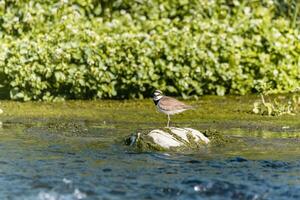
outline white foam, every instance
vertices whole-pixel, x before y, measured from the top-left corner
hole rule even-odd
[[[66,178],[63,178],[63,182],[66,184],[72,184],[72,181]]]
[[[38,200],[79,200],[87,198],[87,193],[86,195],[83,191],[82,193],[78,188],[75,188],[74,192],[71,194],[60,194],[54,191],[48,191],[50,192],[43,191],[39,192],[38,196],[37,197]]]
[[[79,190],[79,189],[76,188],[73,194],[75,198],[79,199],[83,199],[87,197],[87,195]]]

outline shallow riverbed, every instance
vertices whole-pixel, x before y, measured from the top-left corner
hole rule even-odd
[[[0,106],[5,112],[0,118],[3,123],[0,133],[0,199],[154,199],[289,199],[300,199],[300,128],[299,115],[293,116],[271,117],[250,114],[252,103],[257,97],[252,97],[204,97],[197,101],[190,101],[186,103],[198,106],[196,110],[187,112],[171,118],[172,126],[191,127],[201,130],[211,128],[216,129],[227,137],[236,139],[237,142],[206,147],[196,152],[137,152],[122,144],[122,138],[138,130],[162,127],[166,125],[166,116],[156,112],[151,100],[133,101],[75,101],[55,103],[26,103],[2,101]]]

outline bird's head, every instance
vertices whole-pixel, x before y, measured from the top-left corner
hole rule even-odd
[[[163,93],[159,90],[155,90],[155,92],[153,94],[153,100],[156,101],[160,100],[163,96]]]

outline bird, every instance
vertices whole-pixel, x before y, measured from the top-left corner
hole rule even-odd
[[[159,90],[155,90],[155,91],[153,94],[153,100],[159,112],[161,112],[167,115],[168,117],[167,128],[169,128],[170,119],[170,115],[174,115],[175,114],[180,113],[187,110],[194,109],[194,107],[186,104],[174,98],[166,96]]]

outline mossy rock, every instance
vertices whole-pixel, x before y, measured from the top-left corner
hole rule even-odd
[[[154,150],[159,151],[177,150],[186,149],[196,149],[205,146],[210,143],[210,140],[203,134],[197,130],[190,128],[185,128],[169,127],[171,128],[158,129],[142,132],[135,133],[125,139],[125,145],[132,146],[142,151]]]

